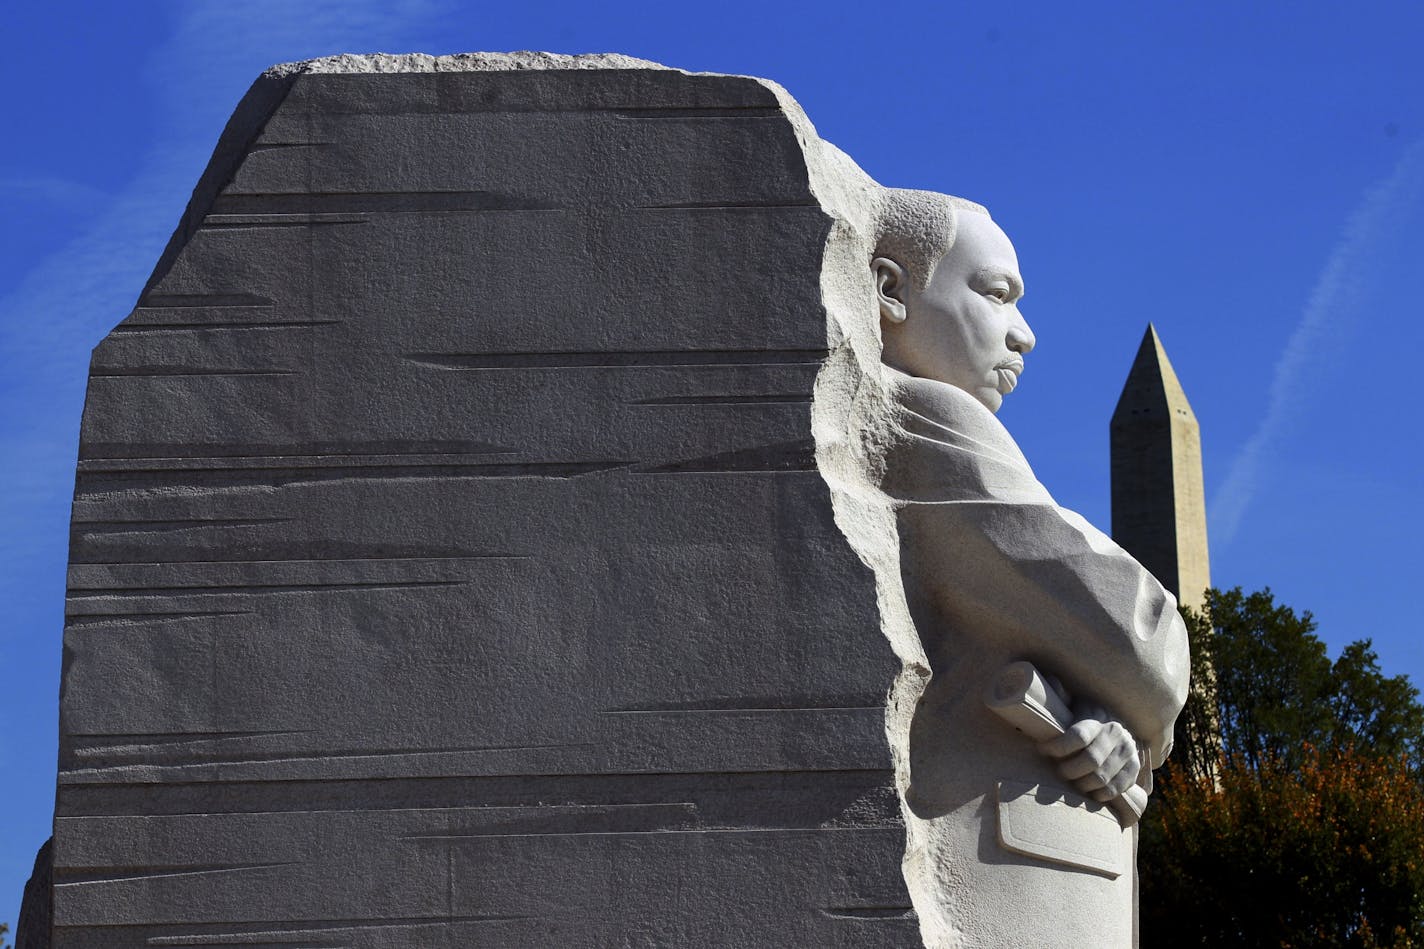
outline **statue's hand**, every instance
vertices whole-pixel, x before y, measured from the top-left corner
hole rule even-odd
[[[1039,749],[1043,754],[1057,761],[1059,773],[1080,791],[1098,801],[1107,802],[1120,795],[1137,781],[1141,766],[1136,742],[1127,728],[1098,706],[1085,705],[1076,710],[1078,717],[1063,735],[1040,744]]]

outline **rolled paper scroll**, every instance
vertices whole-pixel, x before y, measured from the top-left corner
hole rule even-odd
[[[1004,666],[992,681],[984,697],[987,707],[1035,742],[1041,743],[1062,735],[1075,722],[1071,712],[1031,662],[1017,661]],[[1147,792],[1140,786],[1134,785],[1105,803],[1117,813],[1121,825],[1128,827],[1136,823],[1147,806]]]

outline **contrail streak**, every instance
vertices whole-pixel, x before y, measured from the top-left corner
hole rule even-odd
[[[1340,320],[1356,318],[1350,297],[1358,282],[1357,274],[1367,266],[1375,248],[1397,230],[1424,187],[1424,139],[1407,148],[1388,177],[1372,186],[1348,219],[1309,295],[1300,319],[1276,362],[1268,396],[1267,408],[1253,434],[1236,455],[1226,477],[1210,505],[1213,541],[1230,544],[1259,488],[1264,464],[1300,404],[1310,358],[1328,344],[1327,335],[1338,333]]]

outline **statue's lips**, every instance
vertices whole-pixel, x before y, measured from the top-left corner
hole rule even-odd
[[[1016,388],[1019,374],[1024,370],[1024,363],[1021,358],[1015,357],[1000,363],[995,369],[998,379],[998,389],[1000,393],[1006,395]]]

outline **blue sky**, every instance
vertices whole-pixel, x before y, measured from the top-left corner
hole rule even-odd
[[[987,204],[1017,244],[1029,291],[1022,309],[1040,341],[1021,385],[1002,413],[1050,490],[1098,524],[1108,525],[1107,421],[1147,321],[1155,322],[1202,425],[1215,583],[1273,588],[1284,602],[1313,611],[1333,652],[1350,639],[1373,636],[1385,670],[1424,683],[1424,648],[1413,606],[1424,517],[1424,452],[1411,357],[1424,347],[1424,7],[1414,3],[1295,4],[783,3],[500,3],[411,0],[77,3],[20,1],[6,6],[7,52],[0,65],[8,147],[0,150],[0,533],[0,589],[11,620],[0,626],[0,920],[15,920],[21,886],[51,821],[67,525],[88,352],[131,306],[174,225],[232,107],[268,64],[341,52],[547,49],[562,52],[621,51],[686,69],[764,75],[786,85],[821,131],[884,184],[949,191]]]

